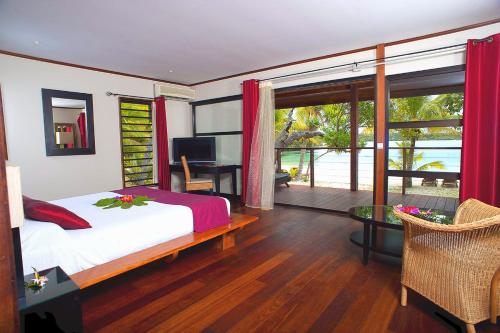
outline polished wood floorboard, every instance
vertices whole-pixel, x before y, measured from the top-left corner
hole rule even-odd
[[[275,202],[277,203],[338,211],[343,212],[347,211],[350,207],[362,205],[371,205],[373,202],[372,191],[361,190],[357,191],[352,191],[345,189],[326,187],[313,187],[302,185],[290,185],[289,188],[282,185],[275,188]],[[408,205],[414,205],[421,208],[432,209],[438,209],[451,211],[455,211],[458,206],[458,199],[452,198],[434,196],[409,194],[405,195],[398,193],[388,193],[388,205],[395,205],[399,204]]]
[[[287,207],[276,207],[273,211],[261,212],[243,208],[235,210],[249,214],[260,214],[261,220],[243,229],[237,236],[237,247],[219,253],[209,242],[181,253],[174,263],[158,261],[87,289],[83,291],[83,313],[86,332],[283,332],[429,332],[438,333],[457,332],[455,323],[449,324],[435,314],[437,309],[432,303],[413,293],[409,293],[408,306],[404,308],[399,305],[400,279],[400,263],[373,256],[366,267],[361,264],[361,249],[350,243],[349,236],[352,231],[361,229],[361,224],[343,216]],[[497,332],[500,327],[482,323],[478,327],[478,333]]]

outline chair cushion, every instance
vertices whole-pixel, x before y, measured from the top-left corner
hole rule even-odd
[[[188,183],[211,183],[213,182],[212,179],[208,178],[191,178],[190,182]]]
[[[275,176],[275,183],[277,184],[281,184],[286,183],[291,181],[291,176],[287,173],[276,173]]]

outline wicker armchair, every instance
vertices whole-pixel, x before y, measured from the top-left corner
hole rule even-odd
[[[500,208],[493,207],[474,199],[469,199],[460,205],[456,213],[453,225],[445,225],[429,222],[399,211],[395,207],[394,214],[403,220],[404,228],[404,234],[401,305],[406,306],[407,300],[407,287],[425,297],[465,322],[468,333],[475,332],[474,324],[490,318],[493,323],[500,312],[500,285],[498,281],[498,270],[500,266]]]

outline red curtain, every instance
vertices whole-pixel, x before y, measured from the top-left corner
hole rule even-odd
[[[461,171],[460,196],[461,202],[469,198],[475,198],[486,203],[500,207],[500,33],[480,41],[469,40],[467,46],[464,106],[464,118]]]
[[[72,132],[72,128],[68,126],[68,127],[65,128],[65,132]],[[72,148],[75,146],[72,144],[67,144],[67,146],[66,144],[67,148]]]
[[[168,140],[165,98],[162,96],[155,99],[156,121],[156,133],[157,151],[158,173],[158,185],[160,190],[166,190],[170,191],[171,189],[170,167],[169,162]]]
[[[79,116],[77,120],[78,128],[79,126],[81,146],[83,148],[87,148],[87,144],[86,125],[86,115],[83,111]]]
[[[248,180],[251,146],[255,121],[258,113],[259,95],[259,84],[257,80],[247,80],[243,82],[243,136],[242,149],[243,153],[242,158],[242,179],[241,200],[243,204],[246,203],[246,195]]]

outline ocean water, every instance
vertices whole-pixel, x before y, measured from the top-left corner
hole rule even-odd
[[[316,158],[314,166],[315,168],[315,181],[320,187],[322,183],[332,186],[345,187],[349,185],[350,181],[350,152],[331,152],[317,158],[328,150],[316,150],[315,154]],[[430,162],[439,161],[444,165],[444,169],[440,170],[436,169],[431,169],[428,171],[437,171],[460,172],[460,166],[461,150],[457,149],[425,149],[425,147],[461,147],[461,140],[430,140],[417,142],[415,154],[423,152],[423,159],[415,164],[414,170],[422,165]],[[359,150],[358,161],[358,178],[359,186],[367,188],[371,187],[373,183],[374,153],[373,149],[363,149]],[[298,167],[299,159],[299,151],[282,152],[282,168],[288,170],[292,167]],[[389,158],[396,160],[401,159],[401,153],[399,149],[389,149]],[[389,185],[393,184],[399,184],[402,182],[397,178],[391,176]],[[306,172],[309,154],[306,153],[304,172]],[[397,147],[397,141],[391,141],[389,147]],[[373,147],[373,142],[368,142],[366,147]]]

